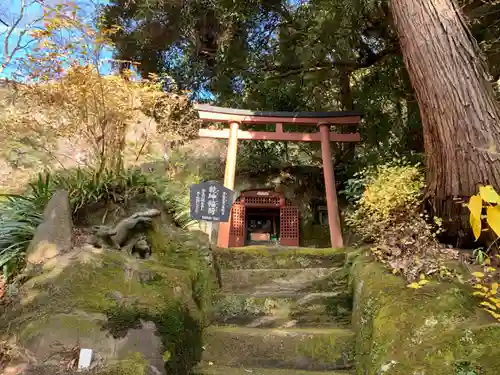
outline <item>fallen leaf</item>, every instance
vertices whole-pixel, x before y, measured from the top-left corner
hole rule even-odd
[[[407,285],[408,288],[416,289],[421,288],[421,284],[420,286],[419,283],[414,282]]]

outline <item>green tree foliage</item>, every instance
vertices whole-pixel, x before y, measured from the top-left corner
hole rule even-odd
[[[316,0],[307,2],[289,1],[207,1],[199,0],[182,3],[170,1],[154,2],[141,0],[132,3],[120,0],[115,0],[103,10],[104,26],[120,25],[121,30],[113,35],[121,59],[141,62],[139,68],[142,73],[165,73],[172,77],[181,89],[208,90],[215,94],[218,104],[264,110],[303,111],[340,110],[361,110],[366,118],[361,129],[366,146],[366,156],[373,154],[373,149],[397,145],[403,150],[407,145],[420,152],[422,143],[418,113],[401,59],[395,35],[390,26],[386,3],[376,0],[332,1]],[[241,145],[249,154],[265,151],[250,145]],[[316,145],[303,145],[309,155],[318,149]],[[280,155],[280,151],[267,147],[269,156]]]
[[[175,81],[179,88],[191,90],[199,94],[208,91],[215,95],[218,104],[252,109],[292,111],[358,110],[365,114],[360,129],[364,143],[356,147],[356,154],[349,147],[339,146],[336,155],[340,163],[361,164],[387,159],[397,153],[412,151],[423,152],[423,139],[418,106],[402,60],[399,46],[386,0],[279,0],[268,1],[256,0],[196,0],[185,2],[166,0],[139,0],[132,2],[125,0],[112,0],[102,13],[105,26],[119,25],[122,29],[112,36],[118,50],[118,58],[140,62],[141,73],[166,73]],[[469,18],[472,31],[486,54],[495,80],[500,76],[500,38],[499,4],[492,0],[461,0],[460,4]],[[284,153],[271,147],[241,144],[241,151],[250,155],[260,152],[273,158]],[[317,145],[308,144],[299,146],[309,156],[301,162],[313,164],[318,153]]]

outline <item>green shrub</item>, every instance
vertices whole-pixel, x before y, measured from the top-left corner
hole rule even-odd
[[[37,227],[42,222],[43,210],[51,196],[49,185],[50,181],[49,177],[44,178],[40,175],[36,182],[29,184],[29,189],[25,195],[2,195],[3,200],[0,203],[0,268],[5,279],[7,279],[15,273],[17,269],[21,266],[24,254],[27,249]]]
[[[176,224],[181,227],[186,228],[197,222],[190,219],[189,202],[189,195],[186,187],[165,177],[158,177],[151,174],[146,174],[137,169],[125,170],[118,174],[105,171],[98,175],[91,170],[85,169],[58,172],[53,178],[50,190],[64,189],[69,192],[72,207],[75,214],[82,208],[100,202],[109,202],[119,204],[126,204],[132,199],[140,197],[149,198],[158,198],[164,205]]]
[[[24,255],[37,227],[42,221],[43,209],[56,189],[64,189],[68,191],[74,215],[84,207],[101,202],[110,202],[120,204],[125,204],[132,199],[140,197],[158,199],[162,202],[176,224],[181,227],[186,228],[196,223],[190,218],[189,205],[189,195],[186,187],[169,180],[165,177],[160,178],[145,174],[138,170],[129,170],[116,174],[105,171],[99,175],[88,169],[79,169],[75,170],[62,171],[52,174],[40,174],[35,182],[31,183],[24,195],[2,195],[3,199],[0,203],[0,264],[4,277],[8,277],[21,265]]]
[[[355,202],[353,208],[346,216],[347,224],[360,230],[365,237],[370,238],[377,237],[383,230],[403,217],[408,217],[409,213],[415,213],[422,198],[422,193],[424,186],[424,176],[419,165],[412,164],[403,158],[394,160],[377,166],[367,168],[358,173],[357,178],[349,181],[346,189],[351,200]]]
[[[442,262],[447,256],[446,249],[434,238],[440,230],[440,222],[438,218],[434,218],[434,223],[419,209],[423,196],[424,176],[419,164],[412,164],[404,159],[397,159],[390,162],[363,170],[358,177],[364,184],[362,194],[356,199],[354,205],[346,215],[346,223],[362,236],[363,240],[372,242],[372,252],[377,259],[388,266],[395,273],[401,273],[410,284],[426,275],[440,272]]]
[[[68,191],[72,208],[75,214],[83,207],[100,202],[126,203],[131,199],[140,195],[155,194],[155,184],[145,175],[137,170],[133,170],[123,171],[119,174],[106,171],[99,174],[90,169],[77,169],[75,170],[60,171],[54,174],[50,186],[52,191],[59,189],[64,189]]]

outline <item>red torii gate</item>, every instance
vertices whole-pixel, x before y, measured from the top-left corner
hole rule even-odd
[[[321,144],[328,216],[331,244],[335,248],[343,248],[343,243],[338,206],[334,172],[330,142],[356,142],[360,140],[360,133],[338,133],[330,132],[330,125],[352,125],[360,123],[361,115],[356,112],[266,112],[235,109],[198,104],[194,106],[198,112],[200,119],[206,122],[221,122],[229,124],[229,128],[217,130],[203,128],[199,130],[199,137],[206,138],[228,139],[228,146],[225,170],[224,185],[230,189],[234,189],[237,156],[238,140],[259,140],[309,142],[320,142]],[[283,124],[288,124],[310,126],[319,126],[319,132],[310,133],[288,132],[283,131]],[[224,248],[229,247],[229,235],[230,223],[220,223],[218,237],[218,246]],[[275,132],[257,131],[244,131],[239,129],[241,124],[276,124]]]

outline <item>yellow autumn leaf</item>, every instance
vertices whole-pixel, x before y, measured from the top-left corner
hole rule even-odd
[[[486,270],[488,272],[495,272],[496,270],[496,268],[492,267],[487,267]]]
[[[422,279],[417,283],[422,286],[427,284],[431,281],[424,279]]]
[[[498,289],[499,285],[499,283],[495,282],[493,284],[492,282],[491,288],[494,289]]]
[[[472,293],[474,294],[472,295],[476,296],[480,296],[484,297],[485,295],[485,293],[477,291]]]
[[[418,284],[419,283],[414,282],[412,283],[407,285],[408,288],[417,289],[422,287]]]
[[[497,236],[500,236],[500,207],[498,206],[490,206],[488,207],[487,208],[487,222],[490,228],[494,231]]]
[[[477,278],[483,278],[485,276],[484,273],[480,272],[473,272],[472,275],[473,276]]]
[[[473,288],[478,289],[482,289],[483,288],[482,285],[478,284],[475,284],[473,287]]]
[[[488,309],[485,309],[485,311],[486,311],[496,319],[499,319],[500,318],[500,314],[497,313]]]
[[[489,303],[489,302],[484,301],[480,303],[482,304],[481,305],[486,307],[492,310],[496,310],[497,308],[497,307]]]
[[[484,261],[484,264],[489,266],[491,264],[491,260],[492,259],[488,258]]]
[[[488,186],[481,186],[479,189],[479,194],[481,198],[485,201],[489,203],[499,203],[500,199],[499,195],[491,185],[486,185]]]
[[[474,235],[476,240],[478,239],[481,233],[481,218],[482,206],[483,202],[481,196],[475,195],[470,197],[468,207],[470,211],[470,224],[473,230]]]

